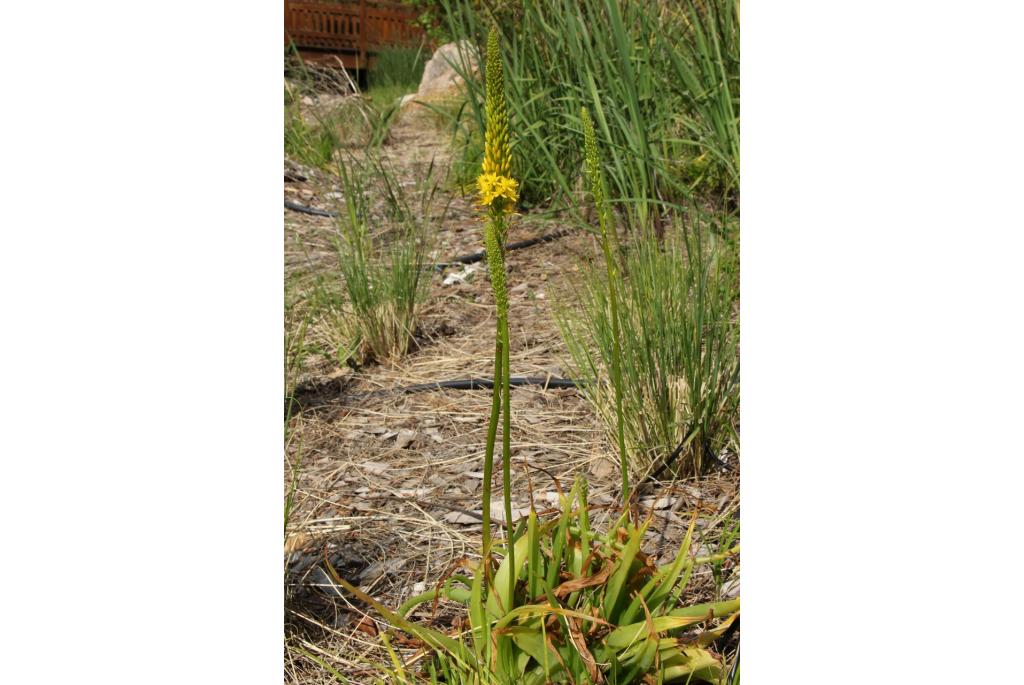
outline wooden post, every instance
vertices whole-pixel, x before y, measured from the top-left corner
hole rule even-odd
[[[291,9],[289,0],[285,0],[284,5],[284,22],[285,44],[287,46],[290,39],[289,30],[291,26]]]
[[[363,71],[366,67],[366,44],[367,22],[367,15],[366,0],[360,0],[360,16],[359,39],[359,69]]]

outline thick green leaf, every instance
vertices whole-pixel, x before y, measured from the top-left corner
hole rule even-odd
[[[534,625],[529,627],[525,626],[510,626],[504,631],[511,635],[514,644],[543,668],[546,659],[548,667],[545,673],[550,677],[562,671],[561,658],[557,651],[549,642],[545,640],[540,628],[539,621]],[[524,670],[517,671],[522,674]]]
[[[605,639],[606,644],[613,649],[624,649],[644,638],[648,631],[648,625],[646,620],[619,627],[611,632]],[[680,628],[700,622],[705,616],[669,616],[658,616],[651,619],[656,635],[670,630]]]
[[[676,647],[661,653],[662,672],[666,683],[682,681],[692,683],[708,682],[718,683],[722,675],[721,664],[717,658],[707,650],[695,647]]]
[[[615,624],[616,608],[623,599],[626,582],[630,575],[632,565],[639,551],[647,526],[646,522],[638,528],[630,526],[628,530],[629,538],[617,563],[616,571],[612,575],[607,587],[604,600],[604,617]]]
[[[494,619],[503,618],[512,608],[512,598],[509,592],[509,577],[510,571],[507,555],[502,561],[495,575],[493,583],[493,591],[488,594],[486,603],[488,615]],[[521,573],[522,568],[527,562],[530,539],[527,535],[522,535],[514,544],[516,566],[515,573],[517,579]]]
[[[634,621],[640,613],[642,596],[650,611],[655,612],[669,595],[685,565],[697,518],[695,513],[674,560],[667,568],[659,569],[619,618],[619,623],[629,623]]]
[[[672,610],[668,612],[668,616],[679,617],[691,617],[704,618],[710,613],[716,618],[727,616],[739,610],[740,606],[740,600],[738,599],[716,602],[699,604]]]

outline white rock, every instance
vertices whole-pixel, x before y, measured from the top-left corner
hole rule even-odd
[[[645,507],[656,509],[665,509],[673,505],[679,499],[676,497],[663,497],[658,498],[650,497],[641,499],[640,504]]]
[[[361,461],[358,465],[365,471],[371,475],[382,475],[388,470],[388,466],[383,463],[371,461]]]
[[[466,283],[468,280],[472,279],[473,275],[483,267],[479,263],[468,264],[462,271],[448,274],[443,280],[443,285],[453,285]]]
[[[412,443],[416,436],[415,430],[403,429],[397,434],[396,441],[396,448],[403,449],[407,447]]]
[[[456,524],[478,524],[482,521],[480,517],[456,511],[447,513],[443,518],[445,522]]]
[[[466,70],[474,74],[479,72],[479,58],[475,48],[467,39],[456,43],[450,43],[443,45],[437,49],[431,59],[426,63],[420,85],[416,97],[436,96],[446,94],[454,94],[464,82],[453,65],[458,65],[459,69]]]

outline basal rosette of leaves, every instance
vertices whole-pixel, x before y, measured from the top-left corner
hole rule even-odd
[[[691,557],[690,550],[696,521],[694,517],[672,563],[657,567],[640,549],[651,520],[635,523],[628,520],[604,534],[590,528],[586,481],[581,478],[561,497],[559,514],[543,521],[532,508],[515,539],[515,565],[506,556],[491,578],[477,563],[471,578],[454,575],[432,590],[408,599],[396,612],[390,610],[335,574],[335,580],[378,612],[394,626],[414,637],[433,655],[417,674],[407,673],[403,682],[470,683],[639,683],[651,675],[658,682],[720,683],[725,671],[722,659],[712,648],[739,619],[740,599],[682,607],[680,600],[696,567],[738,558],[739,546],[702,558]],[[458,637],[413,622],[408,618],[415,609],[425,609],[442,597],[465,604],[470,628]],[[515,584],[512,592],[507,580],[514,575]]]

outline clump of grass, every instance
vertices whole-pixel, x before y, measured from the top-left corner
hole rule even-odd
[[[319,168],[326,167],[332,160],[334,153],[340,146],[340,139],[334,127],[321,122],[309,124],[302,115],[299,101],[295,100],[286,106],[284,137],[284,147],[286,155],[308,166]]]
[[[380,160],[371,156],[363,163],[341,161],[338,166],[344,198],[344,206],[338,219],[338,231],[335,241],[339,268],[345,296],[343,303],[326,308],[334,313],[342,336],[347,342],[338,348],[355,352],[359,362],[390,359],[405,354],[413,340],[418,309],[425,295],[428,281],[424,274],[428,248],[420,216],[410,210],[400,183]],[[370,177],[376,177],[386,188],[386,198],[384,230],[374,234],[373,227],[380,228],[369,206],[366,184]]]
[[[309,166],[329,170],[339,150],[350,148],[376,148],[383,143],[397,112],[396,99],[408,91],[404,84],[387,83],[375,87],[365,94],[361,93],[357,85],[340,64],[335,68],[306,64],[296,53],[286,58],[285,105],[285,154]]]
[[[677,118],[677,124],[684,134],[691,160],[686,170],[691,176],[688,180],[693,187],[703,184],[720,190],[727,199],[734,200],[739,186],[740,160],[739,109],[739,3],[734,0],[706,0],[676,9],[671,23],[682,28],[684,49],[674,51],[667,42],[660,43],[669,62],[668,77],[682,86],[678,90],[683,100],[683,116]]]
[[[594,117],[597,135],[608,156],[607,177],[610,204],[622,214],[629,227],[638,230],[660,221],[662,213],[696,196],[729,209],[735,205],[739,171],[739,33],[738,4],[733,0],[701,0],[682,9],[668,3],[609,0],[552,0],[542,3],[501,3],[501,7],[472,0],[440,0],[447,34],[481,43],[491,15],[506,12],[516,17],[500,38],[507,67],[512,122],[525,122],[517,142],[515,175],[522,179],[521,200],[525,207],[550,201],[575,207],[574,191],[582,161],[578,144],[581,106],[589,108]],[[485,124],[483,86],[463,68],[471,114],[481,131]]]
[[[582,389],[612,433],[618,428],[613,378],[616,338],[611,306],[614,292],[622,293],[619,305],[624,431],[632,469],[638,477],[661,469],[671,455],[675,472],[701,475],[708,455],[713,456],[735,436],[738,418],[739,361],[736,315],[737,284],[725,246],[708,224],[695,217],[691,227],[676,226],[661,242],[649,234],[635,241],[625,255],[624,279],[609,278],[607,271],[591,267],[575,293],[575,305],[563,305],[558,312],[558,323],[571,357],[572,372],[586,381]]]
[[[377,53],[374,68],[368,73],[369,88],[386,87],[398,87],[406,90],[410,89],[415,90],[421,80],[426,60],[430,56],[422,45],[418,47],[392,47],[384,49]]]

